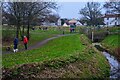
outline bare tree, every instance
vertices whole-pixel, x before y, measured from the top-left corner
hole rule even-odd
[[[107,2],[104,4],[104,8],[107,9],[106,13],[116,13],[114,14],[119,13],[120,15],[120,2]]]
[[[3,3],[3,16],[7,18],[5,19],[9,19],[7,21],[11,24],[16,25],[16,37],[19,37],[19,33],[20,31],[22,36],[23,34],[24,36],[24,30],[25,26],[23,25],[27,25],[27,36],[29,40],[30,32],[29,34],[31,22],[36,19],[40,19],[42,17],[40,16],[45,16],[52,12],[52,9],[57,9],[57,4],[54,2],[46,2],[40,1],[42,2],[7,2]],[[23,26],[23,31],[21,32],[21,28],[19,27]]]
[[[27,31],[27,36],[29,40],[29,34],[30,22],[31,22],[36,18],[40,17],[41,15],[44,16],[46,15],[44,14],[49,14],[51,11],[51,9],[57,9],[56,4],[57,3],[51,2],[41,2],[37,3],[39,2],[36,2],[32,3],[28,3],[26,4],[28,9],[26,10],[28,10],[27,13],[27,26],[28,24]]]
[[[85,22],[86,20],[87,25],[93,25],[91,26],[99,25],[103,23],[103,19],[100,17],[102,16],[101,11],[100,4],[96,2],[88,2],[84,8],[80,10],[79,14],[80,14],[84,17],[82,18]]]
[[[46,15],[45,20],[50,22],[51,23],[56,23],[59,18],[60,18],[58,14],[51,14],[47,16]]]

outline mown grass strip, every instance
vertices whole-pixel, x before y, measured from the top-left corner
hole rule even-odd
[[[3,55],[3,66],[6,67],[10,67],[21,64],[29,63],[34,62],[38,62],[46,60],[50,60],[56,58],[69,58],[69,56],[75,54],[75,51],[77,51],[81,52],[85,47],[80,41],[80,39],[79,35],[71,35],[73,36],[68,36],[59,38],[54,40],[52,40],[47,44],[40,48],[28,51],[22,52],[15,54],[7,54]]]

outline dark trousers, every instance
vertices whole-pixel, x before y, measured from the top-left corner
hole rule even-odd
[[[27,43],[24,43],[25,49],[27,49]]]
[[[14,49],[17,49],[17,44],[14,44]]]

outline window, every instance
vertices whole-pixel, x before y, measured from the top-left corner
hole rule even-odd
[[[106,19],[109,20],[109,18]]]
[[[115,20],[117,20],[117,17],[115,17]]]

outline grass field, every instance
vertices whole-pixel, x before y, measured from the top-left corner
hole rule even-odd
[[[28,45],[30,46],[36,44],[36,43],[41,41],[47,38],[54,36],[58,34],[62,34],[62,32],[60,31],[55,31],[51,30],[45,31],[40,30],[36,30],[34,31],[30,31],[30,39]],[[7,31],[3,30],[3,36],[9,37],[7,38],[11,40],[5,41],[3,41],[3,46],[2,44],[3,47],[3,49],[4,51],[6,46],[11,46],[13,48],[14,32],[15,34],[14,30],[10,30],[6,32]],[[21,49],[19,48],[24,48],[23,41],[22,43],[21,39],[19,39],[19,43],[18,48]],[[9,35],[10,34],[12,35]],[[7,35],[9,36],[6,36]]]
[[[84,47],[80,42],[78,38],[77,40],[78,36],[71,36],[69,37],[65,37],[59,38],[55,40],[50,41],[50,42],[42,47],[43,48],[27,51],[15,54],[11,54],[3,55],[3,66],[7,67],[17,65],[23,63],[21,64],[25,63],[34,62],[39,61],[37,62],[53,58],[62,57],[68,57],[72,54],[74,53],[72,52],[79,50],[80,52],[84,49],[85,45]],[[24,58],[26,59],[23,59]]]
[[[40,75],[38,76],[43,75],[45,78],[46,76],[42,74],[44,74],[44,70],[43,68],[46,68],[46,66],[49,70],[44,69],[48,71],[49,75],[52,75],[53,73],[60,74],[62,73],[62,75],[58,77],[70,77],[91,78],[104,78],[109,76],[109,65],[107,61],[103,55],[94,51],[91,47],[90,49],[87,44],[83,42],[89,42],[85,36],[82,36],[78,34],[76,35],[66,36],[58,38],[54,40],[49,41],[48,44],[47,44],[40,48],[23,52],[22,52],[15,54],[4,54],[3,57],[3,68],[14,68],[11,70],[14,70],[12,74],[10,75],[15,76],[20,75],[22,72],[22,74],[30,76],[29,74],[36,75]],[[61,68],[66,71],[64,72],[60,72],[59,69],[61,69]],[[81,38],[82,37],[86,40],[81,40]],[[71,64],[72,68],[70,69],[69,67]],[[50,70],[54,70],[53,71],[51,74],[50,71]],[[56,73],[56,69],[57,67],[57,71]],[[66,67],[64,66],[65,64],[66,66]],[[37,73],[35,72],[36,70],[37,72]],[[42,67],[41,69],[41,65]],[[41,71],[43,70],[43,72]],[[74,67],[76,68],[73,68]]]
[[[29,44],[31,44],[31,45],[35,43],[39,42],[47,38],[49,38],[56,35],[61,34],[63,33],[60,31],[54,31],[50,30],[46,31],[37,30],[35,31],[31,31],[30,34],[31,32],[30,38],[31,36],[31,41],[30,39]]]
[[[48,30],[43,31],[45,30],[34,29],[36,30],[32,31],[34,30],[30,30],[30,39],[28,45],[29,46],[31,46],[47,38],[49,38],[56,35],[61,34],[63,34],[63,30],[64,32],[64,34],[68,34],[71,33],[69,31],[69,27],[62,27],[59,29],[55,27],[48,27]],[[5,50],[7,46],[11,46],[13,49],[13,41],[15,36],[15,32],[17,32],[13,29],[3,29],[2,32],[2,38],[6,40],[3,40],[2,50],[5,51]],[[21,38],[20,36],[19,43],[18,47],[19,49],[24,48],[23,41],[22,43]],[[77,31],[78,33],[78,30]],[[26,31],[25,32],[26,34]]]

